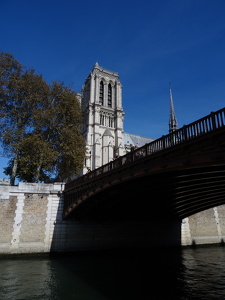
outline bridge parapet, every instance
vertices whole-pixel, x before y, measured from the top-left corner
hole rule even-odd
[[[181,128],[167,135],[163,135],[161,138],[157,139],[118,158],[72,181],[67,183],[65,187],[65,191],[68,191],[86,183],[86,182],[91,180],[107,172],[110,172],[114,170],[122,167],[126,164],[129,164],[134,162],[145,157],[175,146],[205,134],[207,134],[225,126],[225,107],[216,112],[212,112],[208,115],[196,121],[189,124],[190,125],[185,125]]]

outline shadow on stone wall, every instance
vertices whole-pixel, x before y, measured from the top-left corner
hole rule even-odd
[[[167,218],[165,212],[163,212],[160,202],[155,200],[154,205],[149,206],[150,199],[146,198],[146,190],[133,192],[128,185],[124,185],[123,190],[114,188],[112,192],[111,188],[101,193],[96,194],[97,200],[93,198],[88,201],[94,201],[98,204],[92,209],[86,204],[65,220],[62,219],[63,207],[63,193],[61,196],[57,210],[52,239],[51,252],[66,252],[75,251],[98,250],[122,248],[154,247],[167,246],[181,246],[181,221]]]

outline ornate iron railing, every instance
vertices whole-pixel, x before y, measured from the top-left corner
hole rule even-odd
[[[65,191],[68,191],[82,185],[88,181],[94,180],[97,177],[107,172],[111,172],[115,170],[142,158],[175,146],[184,142],[188,140],[193,139],[200,136],[216,130],[220,128],[225,126],[225,107],[204,117],[188,125],[186,125],[170,134],[162,136],[162,137],[151,142],[114,160],[66,184]]]

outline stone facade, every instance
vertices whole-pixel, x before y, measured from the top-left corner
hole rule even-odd
[[[124,112],[122,106],[122,86],[117,73],[103,69],[96,63],[90,75],[88,76],[82,89],[81,104],[85,117],[83,127],[83,134],[85,138],[87,146],[87,157],[84,166],[83,174],[86,174],[88,167],[92,170],[97,168],[110,161],[114,158],[116,154],[121,155],[125,154],[123,138],[123,130]]]
[[[82,94],[78,97],[80,100],[82,109],[84,112],[84,122],[82,128],[83,137],[85,137],[87,149],[86,158],[82,174],[86,174],[88,169],[93,170],[113,160],[115,157],[125,155],[130,149],[130,144],[127,143],[135,139],[135,146],[139,147],[144,145],[144,143],[148,143],[153,140],[150,138],[144,138],[137,135],[124,134],[124,113],[122,105],[122,85],[120,81],[118,73],[112,72],[102,68],[96,63],[86,80],[82,90]]]

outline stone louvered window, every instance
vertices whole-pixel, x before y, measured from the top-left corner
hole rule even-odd
[[[99,102],[102,106],[103,105],[104,95],[104,85],[102,81],[100,83],[99,98]]]
[[[112,87],[110,83],[108,86],[108,107],[112,107]]]

